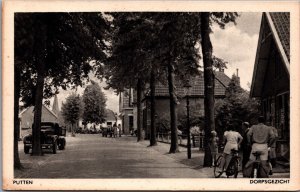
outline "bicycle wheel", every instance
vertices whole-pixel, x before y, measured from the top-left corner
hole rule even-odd
[[[254,169],[253,170],[253,178],[258,178],[258,169],[259,169],[258,165],[255,165]]]
[[[234,171],[234,178],[237,178],[238,174],[238,170],[239,162],[237,158],[236,160],[235,158],[233,167]]]
[[[222,159],[223,159],[223,157],[221,154],[217,159],[215,163],[214,170],[214,174],[215,178],[219,178],[221,176],[222,172],[219,171],[222,170],[222,168],[220,167]]]
[[[233,157],[230,162],[226,170],[226,173],[227,177],[234,176],[232,177],[236,178],[238,174],[238,159],[237,159],[234,157]]]

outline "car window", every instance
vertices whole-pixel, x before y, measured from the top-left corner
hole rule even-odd
[[[52,129],[52,126],[41,126],[41,129]]]

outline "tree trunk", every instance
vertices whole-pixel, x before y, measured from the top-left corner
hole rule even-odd
[[[142,96],[142,84],[140,79],[138,79],[137,86],[137,141],[143,140],[142,139],[142,125],[143,127],[142,120],[142,106],[141,102]]]
[[[17,65],[20,65],[17,63],[15,63],[14,69],[15,67],[14,73],[15,77],[14,82],[15,89],[14,94],[14,167],[15,169],[19,169],[23,168],[21,164],[19,156],[18,143],[20,133],[20,129],[19,112],[19,107],[20,89],[20,72]]]
[[[177,124],[177,109],[176,111],[177,105],[177,99],[175,94],[174,79],[174,67],[170,62],[168,66],[168,85],[169,89],[170,105],[170,115],[171,133],[171,143],[169,153],[174,153],[179,152],[178,143]]]
[[[205,119],[205,129],[204,127],[205,132],[204,143],[205,153],[204,158],[204,162],[203,166],[205,167],[213,165],[212,164],[212,158],[209,146],[209,142],[212,130],[215,130],[214,111],[214,75],[212,65],[212,46],[209,34],[210,33],[209,18],[209,12],[204,12],[206,13],[201,13],[201,37],[202,41],[201,42],[203,59],[204,67],[204,85],[205,83],[204,93],[205,97],[204,97]]]
[[[153,70],[151,72],[150,86],[151,94],[151,121],[150,142],[150,146],[154,146],[157,145],[156,134],[156,119],[155,115],[156,115],[155,96],[155,74]]]
[[[71,136],[74,137],[75,137],[74,127],[74,123],[71,123]]]
[[[40,140],[41,140],[40,130],[42,110],[43,91],[44,85],[44,74],[43,70],[45,69],[37,69],[39,70],[38,72],[36,90],[35,100],[34,117],[34,125],[32,131],[33,138],[32,155],[38,155],[36,156],[42,155],[41,144]],[[44,64],[41,63],[39,66]]]
[[[46,51],[47,30],[47,26],[44,23],[42,18],[41,17],[42,21],[37,23],[35,26],[36,31],[35,35],[36,37],[35,42],[36,42],[35,46],[35,50],[36,56],[37,59],[35,63],[37,70],[37,74],[36,93],[35,97],[34,118],[34,125],[32,129],[32,134],[33,138],[32,145],[32,155],[37,156],[38,156],[42,155],[41,140],[40,127],[41,123],[42,109],[43,94],[44,84],[45,73]]]

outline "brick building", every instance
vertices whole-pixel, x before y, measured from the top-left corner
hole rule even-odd
[[[199,117],[204,116],[204,77],[202,72],[201,74],[190,79],[192,87],[190,89],[190,106],[198,113]],[[169,93],[168,86],[157,82],[155,93],[156,103],[156,117],[161,118],[170,119],[170,110]],[[225,96],[225,90],[231,79],[226,75],[225,75],[223,71],[215,71],[215,99],[223,99]],[[151,123],[150,116],[150,94],[146,93],[143,100],[143,126],[145,130],[146,138],[150,133],[150,127]],[[179,99],[179,102],[177,106],[177,114],[182,113],[186,113],[186,103],[183,86],[177,80],[175,84],[176,86],[176,93]]]

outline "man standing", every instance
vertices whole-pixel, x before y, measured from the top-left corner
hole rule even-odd
[[[264,118],[265,117],[261,116],[258,119],[258,123],[257,125],[253,125],[249,130],[247,134],[247,140],[252,143],[252,148],[250,156],[250,163],[256,160],[256,157],[252,154],[255,152],[259,151],[261,152],[260,159],[262,163],[262,165],[264,169],[264,173],[261,173],[261,177],[265,176],[268,177],[269,171],[269,166],[267,162],[268,158],[268,147],[272,146],[273,142],[274,144],[275,137],[271,127],[268,126],[264,124]],[[244,166],[247,167],[247,166],[248,165]]]
[[[274,141],[273,143],[270,147],[270,161],[273,167],[276,167],[276,142],[278,138],[278,132],[276,128],[272,126],[270,126],[272,131],[273,131],[274,135],[275,139],[274,137]]]
[[[250,160],[255,160],[255,156],[251,153],[258,151],[262,151],[262,155],[260,157],[261,160],[266,161],[268,160],[268,147],[273,145],[272,144],[274,143],[275,139],[274,132],[273,134],[272,128],[264,124],[264,117],[262,116],[261,115],[258,119],[258,124],[251,127],[248,132],[247,135],[248,142],[251,142],[252,144],[252,148],[250,156]]]
[[[121,124],[118,124],[119,133],[119,137],[121,137],[122,133],[122,131]]]
[[[116,123],[114,123],[113,128],[113,135],[115,139],[118,135],[118,133],[117,128],[118,130]]]
[[[243,170],[246,164],[249,160],[251,149],[251,144],[247,139],[243,139],[243,140],[241,144],[242,151],[243,153],[242,168]],[[250,126],[248,122],[243,122],[242,126],[244,134],[243,133],[243,138],[247,138],[247,133],[249,132],[250,128]]]

